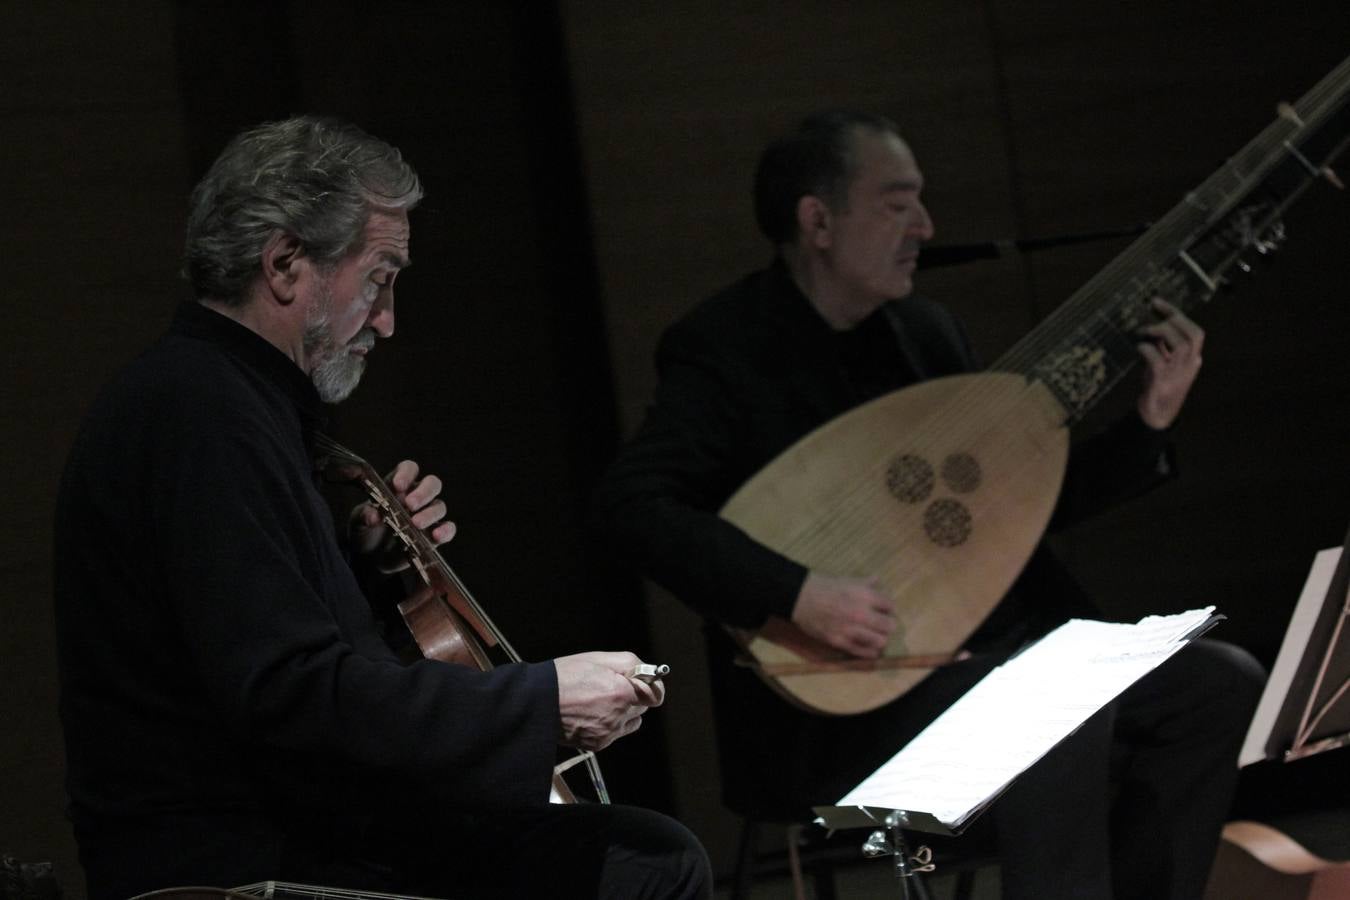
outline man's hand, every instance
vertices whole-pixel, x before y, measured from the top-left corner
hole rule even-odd
[[[1139,332],[1148,339],[1139,343],[1138,347],[1145,360],[1144,387],[1137,406],[1140,417],[1150,427],[1160,430],[1167,428],[1176,419],[1200,369],[1204,336],[1203,330],[1178,309],[1160,298],[1153,298],[1152,308],[1164,317],[1158,322],[1144,327]]]
[[[882,591],[876,579],[838,577],[810,572],[798,595],[791,617],[792,622],[809,635],[834,647],[859,657],[874,658],[880,656],[896,625],[892,601]]]
[[[438,498],[443,484],[434,474],[420,477],[417,463],[405,459],[384,479],[410,513],[413,525],[424,531],[433,544],[438,546],[452,539],[457,528],[453,522],[443,520],[448,512],[445,503]],[[357,505],[349,516],[348,531],[351,547],[356,554],[380,553],[381,557],[377,564],[380,571],[387,573],[399,571],[407,567],[408,561],[374,504],[368,502]]]
[[[647,708],[658,706],[664,701],[665,689],[660,678],[649,682],[627,677],[642,660],[630,652],[586,652],[556,659],[561,727],[560,744],[583,750],[601,750],[618,738],[636,731]]]

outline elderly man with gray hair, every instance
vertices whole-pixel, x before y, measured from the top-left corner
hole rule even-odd
[[[298,117],[258,127],[235,138],[193,191],[184,268],[197,296],[181,306],[167,334],[112,381],[90,409],[67,462],[56,518],[56,609],[70,809],[92,900],[188,885],[236,886],[268,880],[438,897],[707,897],[711,891],[706,855],[688,830],[658,813],[623,806],[547,804],[558,744],[593,751],[636,729],[643,711],[664,699],[663,685],[629,677],[640,660],[631,653],[584,653],[536,664],[512,663],[487,670],[424,659],[405,665],[385,642],[353,569],[386,545],[387,531],[373,505],[356,508],[346,549],[314,482],[315,443],[324,420],[323,404],[342,401],[356,388],[374,343],[394,333],[394,281],[410,261],[408,213],[423,196],[418,177],[396,149],[347,123]],[[453,537],[438,479],[405,460],[386,479],[432,547]]]

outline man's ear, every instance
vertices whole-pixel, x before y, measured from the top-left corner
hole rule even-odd
[[[829,208],[819,197],[808,194],[799,198],[796,208],[796,216],[799,239],[804,239],[807,246],[818,249],[828,248],[831,243],[830,227],[832,220]]]
[[[261,259],[263,278],[274,298],[283,305],[289,305],[297,297],[297,284],[310,262],[300,241],[293,235],[278,230],[273,233],[263,248]]]

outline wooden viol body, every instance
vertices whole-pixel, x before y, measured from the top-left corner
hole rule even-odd
[[[398,605],[398,609],[423,658],[473,667],[485,672],[495,667],[489,650],[495,648],[509,663],[523,660],[464,585],[426,534],[412,523],[412,515],[372,466],[358,455],[322,434],[315,434],[315,448],[325,460],[321,468],[340,473],[346,479],[360,484],[383,520],[403,546],[424,587]],[[550,801],[558,803],[578,802],[561,773],[578,764],[585,765],[599,803],[610,803],[597,760],[591,751],[584,751],[555,767]]]

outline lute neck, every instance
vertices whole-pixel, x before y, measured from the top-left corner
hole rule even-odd
[[[1078,420],[1135,366],[1139,329],[1156,318],[1148,306],[1153,296],[1162,296],[1186,312],[1195,309],[1229,282],[1228,273],[1235,267],[1246,271],[1245,254],[1267,255],[1284,239],[1281,214],[1314,180],[1335,179],[1327,166],[1345,147],[1350,129],[1350,61],[1348,57],[1293,106],[1282,104],[1276,119],[990,367],[1045,383],[1063,408],[1066,424]]]

